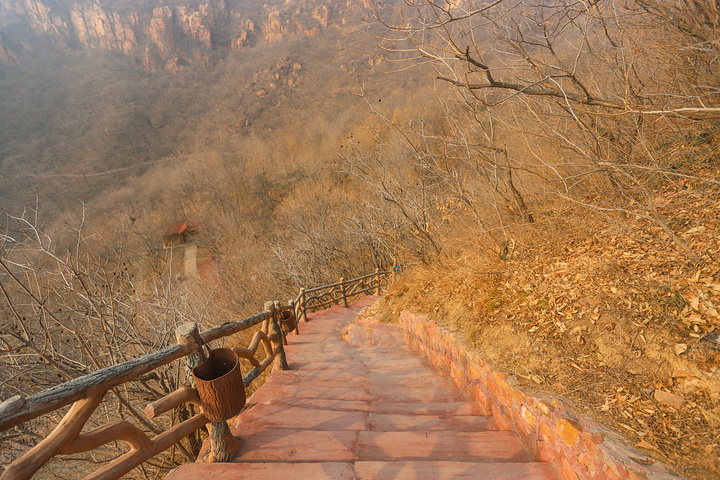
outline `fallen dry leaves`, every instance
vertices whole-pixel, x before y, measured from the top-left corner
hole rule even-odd
[[[408,307],[466,334],[467,340],[485,359],[497,367],[512,372],[531,386],[568,397],[582,412],[633,439],[636,446],[654,453],[682,474],[699,479],[720,478],[720,260],[720,202],[716,196],[695,194],[690,185],[675,185],[658,198],[658,209],[675,231],[703,260],[692,264],[675,247],[661,228],[631,219],[615,224],[590,219],[587,213],[565,211],[555,216],[555,222],[545,235],[536,235],[516,249],[515,257],[507,261],[490,261],[482,255],[462,257],[408,273],[389,293],[385,308],[389,315]]]

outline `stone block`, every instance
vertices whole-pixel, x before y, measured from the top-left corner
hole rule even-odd
[[[560,473],[562,480],[580,480],[577,474],[567,459],[563,457],[561,464]]]
[[[487,403],[488,403],[486,394],[482,383],[475,381],[474,386],[471,396],[474,400],[478,402],[487,408]]]
[[[554,411],[554,408],[547,404],[546,402],[542,401],[537,401],[535,404],[536,407],[540,412],[549,417],[551,416],[553,411]]]
[[[543,440],[550,445],[554,446],[555,442],[555,432],[547,423],[543,422],[539,424],[538,430]]]
[[[552,463],[556,461],[556,456],[554,450],[551,445],[547,442],[541,439],[537,443],[535,449],[536,460],[542,462],[550,462]]]
[[[589,434],[584,432],[581,436],[586,450],[590,454],[594,456],[598,456],[600,452],[598,447],[603,441],[602,434],[598,433],[593,433]]]
[[[591,477],[595,475],[597,471],[597,459],[590,453],[586,452],[578,456],[578,462],[584,466],[588,471],[588,472]]]
[[[565,419],[560,419],[556,422],[555,426],[557,433],[564,443],[571,447],[577,445],[581,431],[580,426],[576,424]]]
[[[533,413],[529,411],[529,410],[524,407],[526,406],[522,406],[521,409],[521,416],[524,421],[531,426],[535,427],[536,423]]]

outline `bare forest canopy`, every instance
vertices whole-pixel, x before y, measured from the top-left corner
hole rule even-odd
[[[40,222],[52,232],[65,222],[77,224],[85,214],[88,224],[117,228],[127,222],[157,233],[162,225],[187,220],[203,220],[208,252],[219,255],[241,247],[237,262],[248,262],[248,278],[271,280],[273,273],[254,259],[265,254],[291,267],[293,289],[305,281],[335,281],[356,263],[347,248],[367,241],[347,238],[344,248],[321,238],[344,235],[334,218],[345,205],[342,176],[332,168],[341,146],[351,137],[369,146],[388,123],[373,113],[367,102],[381,106],[384,113],[397,119],[425,115],[437,101],[423,82],[433,79],[417,72],[404,75],[385,75],[394,68],[378,54],[382,25],[370,21],[375,11],[371,2],[349,1],[338,5],[326,2],[265,3],[247,2],[171,3],[161,7],[120,3],[2,2],[0,9],[0,36],[5,54],[0,60],[0,206],[15,215],[38,205]],[[310,208],[309,216],[327,210],[320,222],[328,224],[323,232],[307,231],[307,242],[279,248],[303,215],[299,208]],[[357,273],[391,260],[374,245],[369,256],[361,255]],[[311,265],[298,265],[294,257],[300,249],[318,248],[317,242],[326,243]],[[250,297],[268,286],[259,279],[250,287],[237,287]]]
[[[595,332],[597,338],[571,347],[589,360],[568,359],[566,371],[528,370],[522,376],[586,382],[588,408],[601,397],[598,416],[612,428],[625,400],[607,396],[605,390],[621,392],[613,382],[578,380],[577,372],[597,367],[600,378],[630,378],[623,387],[643,402],[655,402],[655,390],[686,396],[685,410],[644,406],[665,416],[624,422],[636,441],[641,439],[675,462],[675,468],[697,478],[717,478],[719,405],[717,332],[720,327],[719,211],[720,6],[716,0],[552,1],[440,2],[417,0],[377,3],[368,0],[265,2],[228,1],[148,3],[0,0],[0,206],[9,213],[0,236],[2,303],[2,367],[11,373],[0,387],[2,397],[72,377],[119,360],[106,350],[140,352],[165,344],[175,324],[193,317],[211,325],[254,310],[267,297],[286,298],[302,286],[326,283],[393,266],[414,267],[417,277],[394,293],[397,303],[432,314],[462,318],[475,345],[492,344],[482,333],[507,325],[499,307],[537,291],[538,325],[506,351],[518,352],[544,334],[540,361],[565,357],[569,332]],[[161,239],[164,226],[189,222],[198,258],[214,260],[216,278],[198,283],[179,273],[177,238]],[[635,335],[619,355],[646,359],[633,370],[655,372],[638,381],[625,361],[614,365],[598,353],[598,338],[610,331]],[[546,257],[558,261],[578,250],[595,252],[584,266],[604,277],[595,280],[542,266]],[[419,292],[439,291],[455,311],[404,294],[417,288]],[[692,388],[672,377],[669,364],[698,377]],[[494,334],[512,340],[523,322]],[[608,287],[607,298],[587,300],[599,285]],[[141,384],[133,394],[152,397],[152,390]],[[576,304],[579,320],[560,311]],[[499,355],[499,363],[510,370],[518,366]],[[111,325],[126,334],[107,335]]]
[[[149,171],[179,170],[210,155],[255,157],[271,171],[280,164],[300,165],[295,156],[316,162],[329,161],[345,135],[371,122],[359,122],[369,114],[364,102],[351,94],[363,83],[378,93],[389,93],[384,99],[389,108],[407,109],[418,92],[417,76],[370,81],[389,69],[372,54],[380,28],[361,20],[373,10],[351,4],[341,9],[319,3],[258,6],[254,1],[241,4],[203,4],[173,5],[168,19],[145,4],[130,12],[122,3],[85,4],[2,2],[0,40],[9,53],[0,65],[0,203],[15,210],[33,202],[36,187],[49,215],[78,209],[82,200],[93,213],[134,198],[134,184]],[[107,189],[113,201],[108,205],[94,199]]]

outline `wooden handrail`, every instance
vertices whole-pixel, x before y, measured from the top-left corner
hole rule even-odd
[[[362,280],[376,276],[378,273],[382,278],[386,278],[391,272],[390,270],[375,272],[358,277],[351,280],[345,280],[346,285],[352,282],[362,281]],[[316,291],[328,290],[334,287],[338,287],[342,283],[338,282],[332,284],[324,285],[311,288],[305,290],[305,293],[312,293]]]
[[[0,431],[4,431],[27,421],[63,407],[78,400],[97,394],[103,394],[110,389],[140,376],[168,363],[187,355],[191,352],[190,348],[184,345],[172,345],[162,349],[126,362],[108,367],[44,390],[25,399],[19,396],[14,396],[0,404]]]
[[[8,466],[1,476],[0,480],[18,480],[31,478],[39,469],[56,455],[81,453],[92,450],[113,441],[122,441],[130,445],[130,450],[85,478],[110,480],[118,478],[152,457],[167,449],[211,421],[202,413],[187,419],[151,439],[139,428],[124,420],[108,423],[85,433],[81,431],[108,391],[181,358],[188,356],[196,365],[204,355],[202,345],[234,334],[257,325],[261,326],[248,347],[234,349],[239,357],[249,362],[253,368],[242,377],[246,387],[272,364],[281,369],[288,369],[283,347],[283,333],[279,321],[287,312],[296,325],[299,320],[306,321],[308,312],[336,304],[347,305],[350,298],[372,292],[379,293],[382,283],[387,281],[389,272],[376,272],[353,279],[309,289],[302,289],[296,298],[283,305],[278,302],[267,302],[264,311],[234,322],[230,321],[199,333],[195,324],[185,324],[177,328],[178,343],[125,362],[102,369],[26,397],[13,396],[0,404],[0,432],[4,431],[73,403],[70,410],[47,437]],[[186,403],[201,404],[194,388],[185,386],[149,404],[144,411],[150,420]],[[212,447],[211,460],[229,460],[234,453],[230,450],[239,444],[231,435],[227,422],[212,422]],[[256,359],[257,350],[261,343],[266,357],[261,361]]]

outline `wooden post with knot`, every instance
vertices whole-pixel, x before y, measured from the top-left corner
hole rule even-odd
[[[299,328],[298,330],[299,323],[299,319],[297,316],[296,305],[294,300],[289,298],[288,303],[290,305],[291,309],[292,312],[295,317],[295,327],[294,331],[293,331],[295,335],[299,335]]]
[[[279,323],[279,316],[281,313],[279,308],[279,301],[267,301],[264,306],[265,311],[271,312],[271,325],[276,337],[278,351],[275,362],[276,368],[278,367],[282,370],[289,370],[289,366],[286,359],[283,343],[283,333]]]
[[[210,455],[208,460],[211,462],[228,462],[232,460],[238,452],[241,445],[240,439],[234,436],[231,432],[227,420],[212,422],[210,435],[211,443]],[[187,365],[191,370],[207,359],[207,357],[203,349],[204,342],[199,332],[197,324],[189,322],[177,327],[176,332],[176,339],[179,344],[184,344],[191,347],[192,352],[187,358]],[[190,381],[194,384],[193,376],[190,376]]]
[[[348,307],[345,282],[343,277],[341,277],[340,280],[340,284],[343,302],[344,307]]]
[[[306,290],[305,288],[301,288],[300,293],[301,293],[300,298],[300,312],[301,318],[303,322],[307,322],[306,299]]]
[[[283,320],[284,315],[279,301],[275,300],[274,305],[276,316],[278,320],[278,325],[280,326],[280,330],[282,334],[282,338],[279,340],[283,346],[283,354],[284,352],[284,346],[287,345],[287,334],[290,333],[284,331],[280,322]]]

